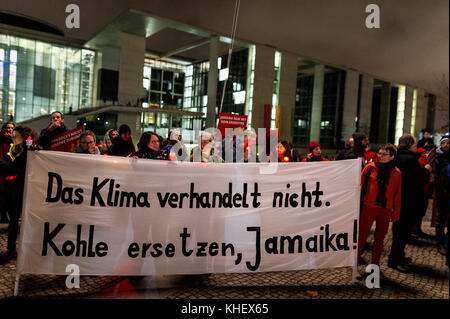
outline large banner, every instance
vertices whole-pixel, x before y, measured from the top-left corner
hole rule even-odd
[[[153,275],[295,270],[355,266],[357,250],[357,233],[361,169],[359,160],[327,162],[266,164],[262,163],[195,163],[162,161],[44,151],[29,152],[22,224],[19,244],[18,273],[53,274],[66,274],[66,267],[70,264],[78,265],[82,275]]]
[[[78,147],[79,141],[80,136],[85,130],[84,126],[80,126],[73,129],[60,134],[54,137],[51,141],[51,145],[50,149],[53,151],[70,152],[75,152],[77,147]]]

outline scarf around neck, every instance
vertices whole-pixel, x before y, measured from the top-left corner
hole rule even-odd
[[[395,163],[393,159],[391,162],[387,163],[382,163],[378,162],[377,161],[376,166],[378,170],[377,178],[378,186],[377,199],[376,197],[375,205],[383,207],[386,207],[387,198],[386,197],[386,190],[389,180],[391,172],[395,169]]]

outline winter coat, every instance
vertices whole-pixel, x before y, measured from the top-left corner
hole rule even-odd
[[[311,156],[311,158],[309,159],[306,157],[302,159],[302,162],[306,162],[321,161],[329,161],[328,159],[322,156],[319,157]]]
[[[418,160],[418,154],[406,149],[399,149],[397,154],[396,165],[400,170],[402,174],[402,215],[405,214],[413,216],[409,214],[415,214],[420,207],[422,207],[423,193],[423,188],[428,181],[426,169],[421,167]]]
[[[55,129],[51,131],[47,126],[47,128],[42,130],[39,137],[39,141],[38,143],[40,147],[44,150],[50,150],[51,144],[51,140],[56,136],[67,131],[67,127],[62,123],[61,122],[61,126],[56,128]]]
[[[389,180],[386,187],[386,207],[391,213],[391,220],[395,222],[399,219],[401,210],[401,202],[402,174],[396,166],[390,173]],[[375,203],[378,193],[378,183],[377,179],[378,175],[378,168],[375,162],[370,164],[366,165],[361,175],[361,185],[363,186],[365,182],[365,177],[371,166],[373,168],[369,177],[367,181],[367,188],[364,199],[364,205],[374,207],[378,207]]]
[[[450,166],[449,168],[450,158],[450,151],[443,151],[440,147],[436,150],[435,169],[436,190],[438,196],[449,199],[450,198],[449,185],[450,181],[449,180],[449,174]]]
[[[134,145],[131,138],[128,142],[121,139],[120,135],[116,138],[116,142],[112,145],[108,154],[109,155],[126,157],[136,152]]]
[[[147,147],[140,149],[136,152],[131,155],[131,157],[136,157],[146,159],[166,160],[170,159],[169,158],[169,152],[166,150],[161,150],[156,151]]]

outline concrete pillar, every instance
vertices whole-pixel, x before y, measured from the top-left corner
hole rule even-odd
[[[403,133],[407,133],[409,134],[411,130],[411,120],[412,114],[413,94],[414,88],[407,86],[406,85],[405,102],[404,118],[403,125]]]
[[[288,140],[292,142],[293,118],[293,111],[295,107],[296,87],[296,83],[298,59],[295,55],[286,52],[282,52],[282,56],[279,93],[279,104],[282,108],[281,117],[281,132],[279,133],[282,139]]]
[[[351,70],[347,70],[346,73],[343,111],[342,136],[346,139],[352,135],[356,130],[356,124],[355,119],[357,115],[358,94],[359,84],[359,73]]]
[[[319,142],[320,140],[320,130],[322,107],[323,98],[324,80],[324,65],[316,65],[314,73],[314,85],[313,90],[312,109],[311,116],[310,137],[310,141],[314,141]]]
[[[120,62],[121,50],[119,46],[114,47],[110,46],[98,46],[98,53],[96,56],[96,61],[94,71],[94,80],[93,87],[94,85],[95,105],[93,106],[100,106],[104,104],[99,95],[101,83],[99,81],[99,70],[103,69],[115,71],[119,72],[120,68]],[[111,103],[111,101],[107,101],[107,105]]]
[[[360,98],[359,124],[359,131],[370,137],[370,129],[372,109],[373,90],[374,82],[374,78],[370,76],[366,75],[362,75],[361,91]]]
[[[274,77],[274,65],[275,49],[261,45],[256,45],[255,66],[253,100],[252,113],[252,126],[256,131],[260,128],[264,128],[264,104],[272,104],[272,100]]]
[[[416,118],[415,131],[414,136],[418,137],[419,136],[419,132],[426,127],[427,107],[427,100],[425,97],[425,91],[422,89],[418,89],[417,101],[416,112]]]
[[[127,124],[131,129],[131,133],[134,144],[136,148],[141,135],[141,117],[140,113],[132,112],[120,112],[118,113],[117,122],[117,129],[123,124]]]
[[[121,38],[120,63],[119,74],[118,97],[119,104],[126,105],[129,101],[132,105],[136,105],[137,99],[141,98],[143,85],[142,83],[145,54],[145,37],[125,33],[121,33]]]
[[[219,38],[215,35],[211,40],[209,47],[209,60],[210,64],[208,76],[208,85],[207,90],[208,94],[207,109],[206,123],[205,124],[206,128],[211,128],[216,127],[216,120],[217,92],[218,70],[217,59],[218,61],[218,52]],[[220,106],[220,100],[219,102],[219,108]],[[231,83],[226,84],[230,85]]]
[[[389,120],[390,101],[391,91],[391,84],[388,82],[383,82],[381,93],[380,114],[379,119],[378,144],[386,143],[388,138]]]

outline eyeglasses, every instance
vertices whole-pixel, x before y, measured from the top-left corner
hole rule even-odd
[[[385,156],[390,156],[390,153],[380,153],[379,151],[378,156],[382,157]]]

